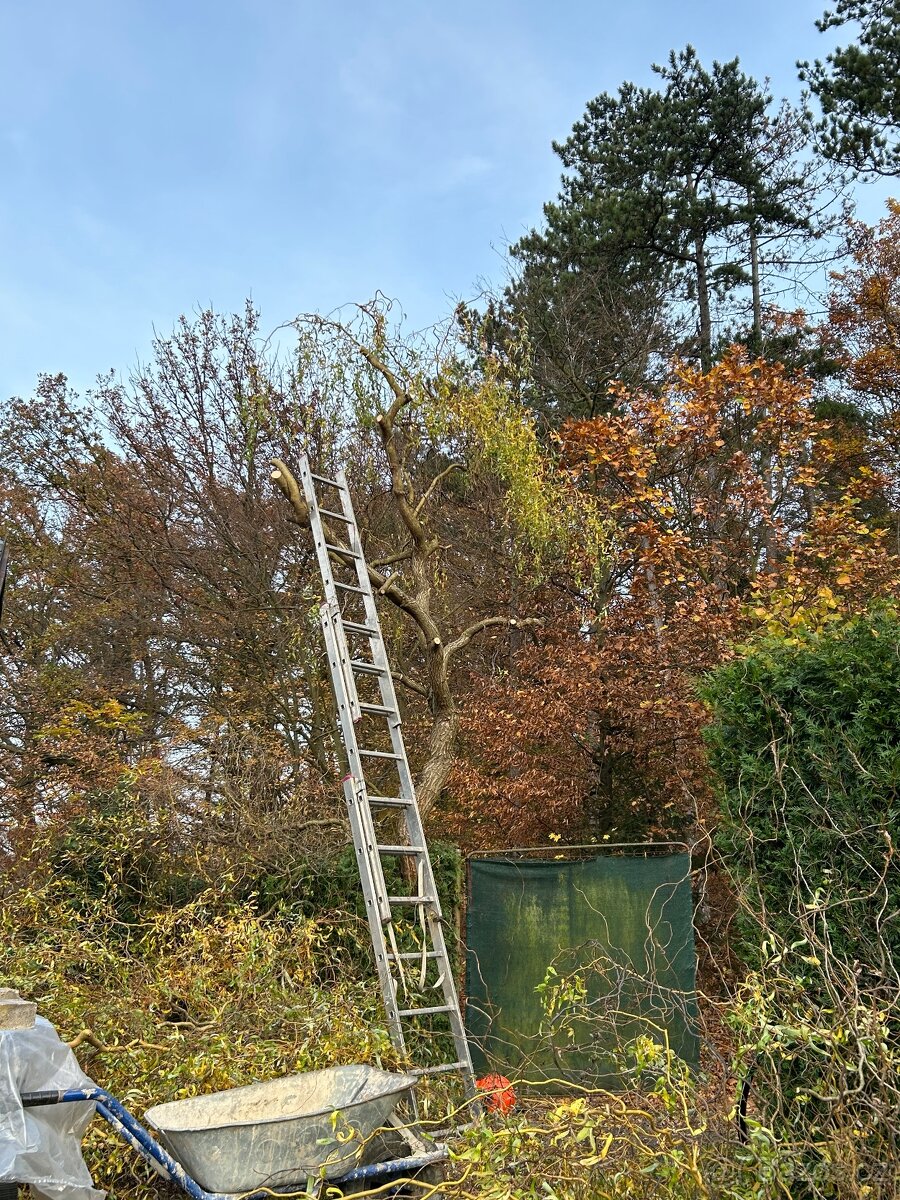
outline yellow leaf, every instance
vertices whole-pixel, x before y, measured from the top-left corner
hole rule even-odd
[[[593,1166],[605,1159],[607,1155],[613,1140],[613,1135],[609,1134],[605,1140],[603,1146],[597,1154],[581,1160],[582,1165],[587,1166]]]

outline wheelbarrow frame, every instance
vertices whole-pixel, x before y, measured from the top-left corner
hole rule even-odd
[[[159,1169],[194,1200],[234,1200],[233,1194],[208,1192],[199,1185],[176,1160],[118,1100],[103,1088],[95,1086],[88,1088],[50,1090],[22,1093],[20,1097],[24,1109],[80,1101],[94,1102],[97,1111],[118,1134],[150,1165]],[[338,1178],[328,1180],[328,1185],[338,1188],[364,1181],[388,1181],[446,1160],[447,1152],[445,1147],[426,1154],[393,1159],[356,1168]],[[276,1193],[295,1195],[309,1194],[306,1188],[262,1188],[241,1194],[241,1200],[261,1200]]]

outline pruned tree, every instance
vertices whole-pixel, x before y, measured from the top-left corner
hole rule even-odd
[[[446,785],[457,754],[460,718],[455,682],[466,653],[482,637],[535,627],[539,618],[490,608],[507,606],[517,563],[512,549],[515,538],[531,539],[532,549],[555,519],[547,513],[549,478],[526,410],[519,409],[494,378],[470,369],[443,345],[430,360],[425,349],[388,334],[384,309],[373,305],[359,308],[355,322],[344,323],[313,316],[299,320],[298,329],[319,356],[321,376],[341,385],[345,402],[353,398],[362,429],[370,431],[379,458],[364,457],[375,477],[353,476],[372,493],[362,519],[369,575],[376,593],[391,604],[413,635],[414,651],[394,675],[400,686],[427,706],[425,745],[417,782],[419,805],[425,817],[434,809]],[[273,478],[301,525],[308,521],[306,504],[289,466],[275,458]],[[467,516],[476,508],[485,524],[467,546],[459,537],[473,529]],[[331,545],[343,545],[342,531],[324,522]],[[500,510],[492,515],[483,504],[486,495]],[[444,540],[455,523],[456,539]]]

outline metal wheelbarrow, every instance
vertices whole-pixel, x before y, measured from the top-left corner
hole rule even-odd
[[[146,1120],[158,1133],[159,1141],[110,1094],[100,1087],[22,1093],[24,1108],[78,1101],[95,1101],[97,1111],[156,1171],[179,1186],[194,1200],[229,1200],[238,1194],[247,1199],[276,1191],[310,1190],[310,1184],[323,1178],[340,1187],[367,1181],[387,1181],[422,1169],[447,1158],[446,1148],[380,1162],[364,1162],[366,1143],[390,1120],[397,1105],[418,1081],[416,1076],[383,1071],[369,1066],[352,1065],[311,1072],[159,1105],[147,1110]]]

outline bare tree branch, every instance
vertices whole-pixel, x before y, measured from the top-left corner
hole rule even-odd
[[[411,558],[415,552],[413,548],[409,548],[405,550],[392,555],[386,558],[374,561],[370,565],[376,568],[382,568]]]
[[[399,684],[427,700],[429,697],[428,689],[423,685],[401,673],[392,673],[392,678]]]
[[[461,463],[453,462],[436,476],[429,485],[416,505],[414,511],[417,516],[427,501],[442,481],[455,470],[463,471],[467,470],[465,464]]]
[[[396,398],[385,414],[388,421],[392,424],[401,408],[411,403],[412,398],[399,382],[396,376],[387,365],[368,347],[357,342],[358,349],[367,362],[384,378]]]
[[[538,626],[542,624],[542,618],[531,618],[519,619],[502,616],[492,616],[475,622],[457,636],[445,649],[445,654],[447,661],[456,653],[467,646],[475,636],[489,628],[506,626],[512,629]]]

